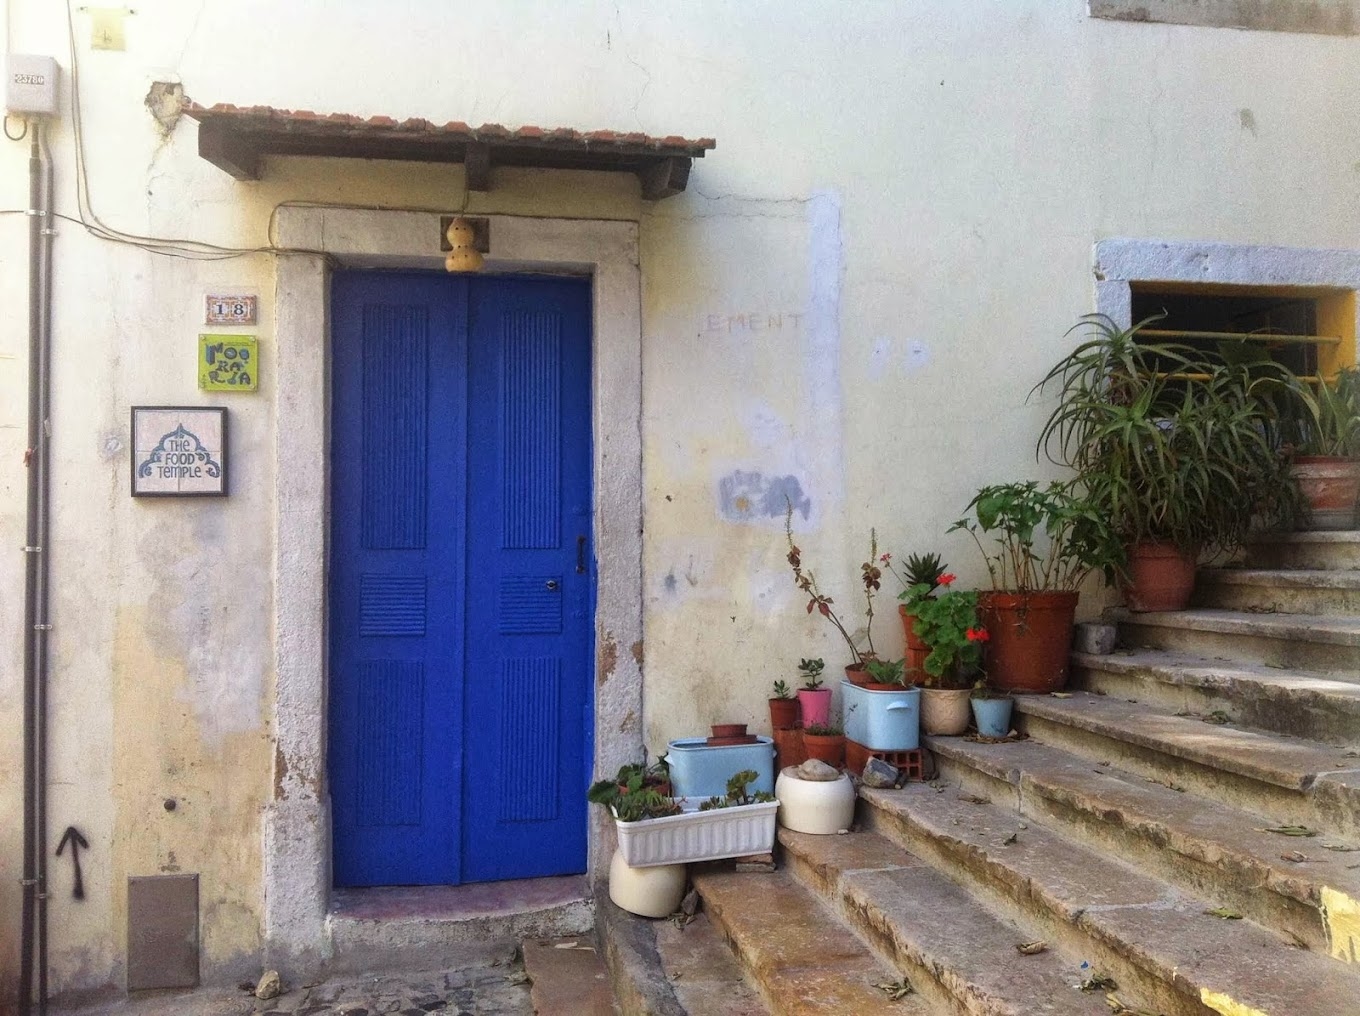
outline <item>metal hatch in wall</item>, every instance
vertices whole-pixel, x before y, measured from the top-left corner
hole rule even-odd
[[[692,140],[677,136],[656,137],[640,133],[526,126],[513,130],[494,124],[472,127],[459,121],[437,125],[427,120],[331,114],[218,104],[209,108],[193,103],[184,112],[199,123],[199,155],[239,180],[254,180],[263,176],[265,156],[311,156],[455,163],[465,165],[470,191],[490,190],[492,169],[499,166],[624,172],[637,175],[644,200],[658,200],[683,192],[686,187],[692,162],[717,146],[712,138]]]

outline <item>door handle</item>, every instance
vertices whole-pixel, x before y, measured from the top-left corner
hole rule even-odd
[[[559,585],[558,581],[554,579],[550,579],[546,581],[545,586],[549,591],[554,591],[558,589]]]
[[[585,555],[586,539],[586,535],[578,535],[577,540],[577,553],[576,574],[584,574],[586,571],[586,564]]]

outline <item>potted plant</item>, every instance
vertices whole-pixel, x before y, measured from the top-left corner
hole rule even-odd
[[[1338,372],[1331,381],[1320,377],[1314,389],[1298,402],[1307,409],[1293,419],[1292,443],[1291,472],[1307,505],[1309,528],[1323,530],[1349,529],[1354,527],[1357,499],[1360,495],[1360,373],[1353,367]]]
[[[759,781],[759,774],[752,769],[734,773],[727,781],[721,811],[710,801],[707,806],[695,801],[687,808],[645,786],[633,767],[624,767],[615,779],[599,781],[588,790],[588,800],[608,807],[615,820],[622,864],[631,870],[767,852],[772,848],[777,803],[769,791],[749,791],[748,786]],[[611,867],[611,880],[616,873],[616,867]]]
[[[834,599],[822,593],[814,573],[802,566],[801,549],[793,543],[792,525],[793,505],[786,499],[787,506],[785,524],[788,552],[786,558],[792,569],[796,586],[809,596],[806,608],[808,615],[816,611],[830,622],[849,648],[852,659],[846,666],[846,675],[853,683],[862,684],[867,679],[864,674],[864,664],[877,656],[872,639],[872,627],[874,616],[874,597],[881,587],[882,572],[879,565],[887,563],[889,555],[878,556],[876,531],[871,529],[870,556],[860,567],[867,617],[864,632],[865,650],[860,649],[833,606]]]
[[[923,555],[913,554],[908,557],[904,566],[905,575],[899,575],[891,564],[890,555],[885,555],[887,564],[902,583],[904,590],[899,599],[908,600],[905,591],[920,585],[928,587],[927,596],[931,596],[939,585],[941,576],[945,574],[946,568],[938,554],[932,552]],[[899,613],[903,623],[905,642],[904,666],[908,674],[920,675],[929,647],[914,630],[915,617],[908,601],[899,605]],[[919,680],[919,676],[912,676],[913,681]]]
[[[1079,585],[1092,570],[1114,566],[1120,548],[1106,517],[1068,483],[1027,481],[982,487],[968,506],[974,517],[958,520],[948,531],[965,530],[972,536],[984,559],[993,587],[979,596],[979,613],[988,635],[988,671],[1000,689],[1051,692],[1065,685]],[[989,554],[982,544],[979,533],[994,538],[997,550]]]
[[[979,736],[1002,739],[1009,737],[1013,700],[1009,693],[991,688],[985,681],[979,681],[972,690],[970,700],[971,708]]]
[[[773,685],[773,696],[768,700],[770,712],[772,729],[776,731],[796,728],[800,723],[800,706],[786,682],[782,680],[776,680]]]
[[[981,662],[983,647],[990,637],[978,619],[978,592],[950,589],[956,577],[946,573],[938,576],[934,585],[920,582],[908,587],[900,596],[914,620],[915,632],[927,649],[923,662],[921,725],[927,734],[959,735],[967,729],[969,718],[969,691],[972,675]],[[933,592],[942,585],[946,591],[936,597]]]
[[[808,758],[820,760],[830,765],[838,767],[843,766],[845,753],[845,736],[843,728],[839,725],[827,723],[816,723],[804,726],[803,741]]]
[[[906,680],[903,660],[896,661],[872,659],[866,662],[864,669],[868,679],[863,687],[870,690],[894,690],[909,686],[910,682]]]
[[[823,658],[800,659],[798,668],[804,684],[797,692],[798,702],[803,724],[808,725],[826,722],[829,715],[832,693],[831,689],[824,687],[821,675],[825,666]]]
[[[1296,500],[1277,441],[1283,411],[1297,404],[1302,390],[1297,377],[1250,344],[1240,344],[1230,356],[1180,344],[1144,342],[1139,333],[1154,317],[1122,330],[1107,317],[1091,314],[1072,329],[1088,329],[1083,341],[1047,373],[1031,394],[1055,386],[1059,400],[1040,432],[1035,451],[1075,469],[1081,494],[1106,518],[1119,539],[1119,552],[1107,570],[1118,579],[1131,610],[1182,609],[1191,597],[1197,560],[1202,554],[1235,548],[1253,524],[1275,524],[1290,519]]]

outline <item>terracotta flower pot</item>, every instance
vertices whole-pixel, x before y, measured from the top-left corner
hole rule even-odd
[[[713,724],[711,728],[712,737],[718,738],[744,737],[747,733],[747,724]]]
[[[1344,530],[1354,528],[1356,504],[1360,494],[1360,460],[1319,456],[1297,456],[1291,465],[1291,471],[1309,508],[1308,530]]]
[[[1078,592],[1042,591],[1027,593],[985,591],[979,595],[979,615],[989,635],[985,668],[992,686],[1002,690],[1047,693],[1061,689],[1066,683]]]
[[[817,735],[811,734],[804,730],[802,739],[807,758],[817,758],[833,766],[840,767],[844,765],[845,751],[845,735]]]
[[[1137,612],[1183,610],[1189,601],[1194,587],[1197,561],[1193,555],[1187,555],[1170,542],[1139,542],[1127,549],[1128,577],[1121,585],[1126,603],[1130,610]]]
[[[803,743],[803,733],[801,729],[776,729],[773,734],[776,750],[776,757],[775,761],[776,771],[782,771],[783,767],[800,765],[807,759],[806,750]]]
[[[930,651],[930,647],[915,635],[914,628],[915,618],[903,603],[898,608],[903,625],[905,638],[904,663],[904,671],[912,681],[919,681],[924,674],[924,662]]]
[[[845,672],[847,679],[853,684],[857,686],[863,686],[869,683],[871,678],[863,663],[859,662],[845,666]]]
[[[799,703],[796,698],[781,699],[777,698],[768,699],[772,730],[790,729],[799,726],[801,719]]]
[[[921,727],[925,734],[952,736],[962,734],[967,730],[971,714],[969,702],[971,689],[957,689],[923,688],[921,696]]]

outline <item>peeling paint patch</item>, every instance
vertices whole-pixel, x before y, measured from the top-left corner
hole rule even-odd
[[[667,574],[663,580],[663,585],[667,593],[673,594],[677,591],[678,583],[673,568]]]
[[[630,650],[632,656],[639,668],[642,668],[644,657],[644,644],[643,640],[637,640],[631,645]]]
[[[1258,1009],[1237,1002],[1227,995],[1202,988],[1201,993],[1201,1002],[1211,1010],[1224,1016],[1268,1016],[1268,1014]]]
[[[718,504],[720,516],[730,522],[747,523],[770,519],[784,519],[789,503],[806,520],[811,512],[812,505],[798,478],[792,475],[767,477],[760,472],[737,470],[721,478],[718,485]]]
[[[274,800],[283,800],[287,796],[284,786],[289,770],[287,759],[280,745],[276,744],[274,772]]]
[[[1238,110],[1238,115],[1241,128],[1248,131],[1254,135],[1257,135],[1257,126],[1253,111],[1248,108],[1243,108]]]
[[[618,646],[613,634],[610,632],[605,634],[598,654],[597,683],[602,687],[613,674],[617,666],[618,658]]]
[[[620,722],[618,729],[620,733],[631,733],[638,727],[636,713],[630,709]]]
[[[1323,886],[1320,895],[1324,927],[1327,935],[1329,954],[1334,958],[1353,964],[1357,962],[1357,948],[1360,944],[1360,903],[1345,894]]]

